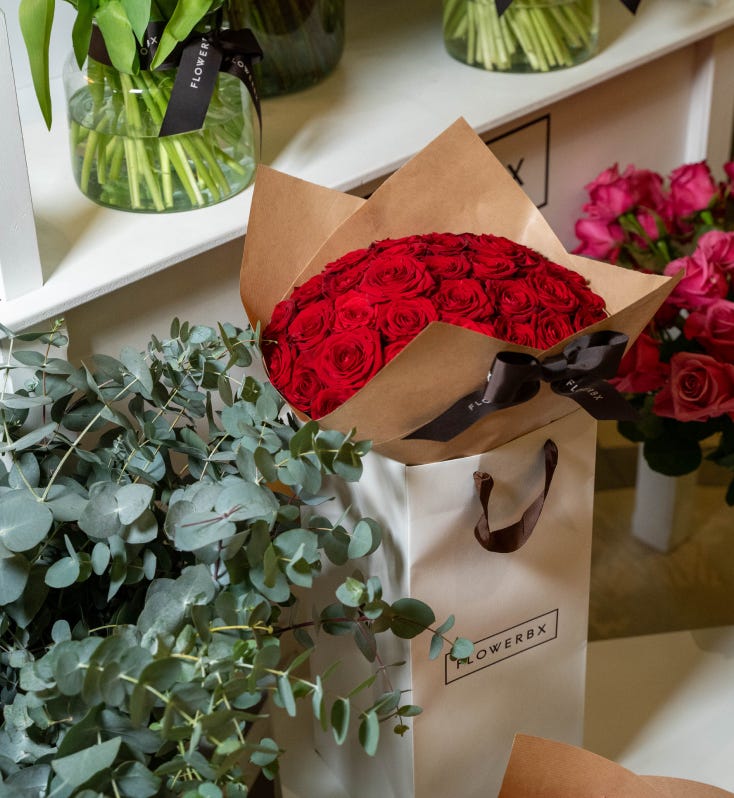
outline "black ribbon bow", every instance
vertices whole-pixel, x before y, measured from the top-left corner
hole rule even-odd
[[[555,393],[572,399],[597,420],[637,420],[638,413],[607,380],[615,376],[629,339],[623,332],[602,331],[578,337],[570,342],[561,354],[541,361],[529,354],[510,351],[501,352],[496,355],[486,386],[460,399],[435,419],[409,435],[406,439],[421,439],[447,442],[490,413],[526,402],[538,393],[542,382],[547,382]]]
[[[216,30],[193,34],[175,48],[158,69],[178,68],[159,136],[177,135],[200,129],[203,125],[219,72],[229,73],[244,83],[252,99],[262,134],[261,106],[251,66],[262,59],[263,53],[250,29],[230,30]],[[138,61],[141,69],[150,69],[158,47],[165,23],[152,21],[147,27],[141,43],[138,47]],[[112,63],[99,28],[93,27],[88,54],[95,60],[111,66]]]
[[[514,0],[495,0],[495,3],[498,16],[502,16]],[[635,14],[641,1],[642,0],[620,0],[629,11]]]

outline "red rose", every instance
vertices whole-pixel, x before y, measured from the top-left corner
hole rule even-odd
[[[296,304],[291,298],[278,303],[273,310],[272,316],[263,334],[263,339],[269,338],[274,339],[278,337],[278,334],[286,330],[296,311]]]
[[[528,277],[528,283],[535,291],[540,305],[549,310],[559,313],[573,313],[580,305],[578,293],[571,287],[556,277],[544,273],[541,268],[532,272]]]
[[[377,307],[371,299],[356,291],[350,291],[345,294],[336,298],[334,305],[335,310],[334,321],[334,330],[356,329],[360,327],[373,325],[377,314]]]
[[[495,327],[497,331],[497,337],[503,340],[525,346],[537,348],[537,340],[535,326],[531,322],[515,321],[511,319],[506,319],[503,324],[497,323]]]
[[[537,252],[527,247],[504,237],[485,234],[473,237],[469,248],[475,253],[474,258],[478,257],[482,259],[501,258],[512,261],[519,267],[533,267],[545,259]]]
[[[473,279],[465,278],[454,280],[444,280],[440,285],[433,298],[439,313],[439,317],[443,320],[457,316],[478,319],[488,318],[491,309],[489,303],[487,292],[481,282]]]
[[[282,382],[285,398],[298,410],[308,413],[315,397],[324,388],[315,370],[301,360],[297,360],[293,366],[290,378],[287,384]]]
[[[304,307],[295,317],[291,324],[288,332],[290,340],[297,345],[304,351],[313,349],[324,340],[331,329],[334,315],[332,300],[320,300]]]
[[[466,328],[490,337],[502,337],[496,334],[495,324],[490,321],[479,321],[474,319],[461,317],[444,317],[442,321]]]
[[[507,278],[511,277],[517,273],[520,267],[515,261],[506,256],[500,255],[484,255],[481,253],[476,253],[473,258],[472,263],[472,269],[474,277],[483,280],[489,280]]]
[[[312,277],[305,283],[293,289],[290,298],[296,304],[299,309],[313,302],[320,300],[323,296],[323,274],[317,274]]]
[[[318,419],[332,412],[342,405],[353,393],[353,391],[335,387],[321,389],[312,402],[310,416],[314,419]]]
[[[383,366],[383,361],[379,333],[366,327],[358,330],[350,330],[335,332],[324,341],[312,364],[325,385],[355,392],[365,384]]]
[[[323,295],[335,298],[356,287],[362,279],[365,267],[369,260],[368,250],[362,249],[351,252],[326,266],[323,275]]]
[[[670,364],[660,361],[660,344],[647,333],[643,332],[628,351],[623,358],[616,376],[610,381],[620,392],[631,393],[645,393],[658,390],[664,385],[670,374]]]
[[[423,236],[416,235],[394,239],[386,239],[373,243],[369,249],[371,254],[382,256],[388,254],[397,256],[400,255],[413,255],[422,256],[427,250],[428,246]]]
[[[435,284],[433,279],[423,263],[419,260],[408,255],[397,255],[387,254],[382,257],[373,259],[367,266],[360,284],[361,290],[378,302],[389,301],[397,297],[404,297],[425,295],[432,290]]]
[[[717,187],[706,161],[683,165],[674,170],[670,176],[670,198],[673,215],[680,217],[686,217],[706,208],[718,192]]]
[[[271,382],[278,388],[282,388],[288,385],[290,381],[292,372],[294,356],[293,351],[283,337],[274,343],[269,342],[263,344],[263,355]]]
[[[457,255],[466,250],[467,246],[467,239],[471,238],[471,234],[435,233],[430,233],[422,237],[427,245],[429,253],[436,254],[450,255],[452,254]]]
[[[680,421],[703,421],[734,412],[734,365],[722,363],[707,355],[680,352],[673,356],[670,362],[671,372],[670,380],[657,395],[652,408],[657,415],[674,418]]]
[[[419,334],[431,322],[438,320],[438,313],[435,306],[429,299],[422,297],[414,297],[382,304],[378,316],[378,328],[388,342],[400,339],[406,339],[410,340]]]
[[[424,256],[423,261],[435,279],[439,281],[445,279],[457,279],[469,276],[471,272],[471,263],[464,253],[449,254],[443,253],[440,254],[430,253]]]
[[[713,302],[702,309],[692,312],[685,321],[684,333],[687,338],[698,341],[708,353],[725,361],[734,362],[734,302],[720,299]]]
[[[547,310],[538,315],[535,325],[535,342],[533,345],[540,349],[546,349],[551,347],[573,334],[575,330],[573,325],[568,317],[557,313],[551,310]]]
[[[607,314],[604,306],[598,307],[593,304],[585,305],[582,303],[581,307],[577,310],[573,320],[574,331],[581,330],[606,318]]]
[[[542,309],[534,288],[520,281],[506,280],[496,282],[496,292],[499,314],[509,318],[516,322],[526,322]],[[492,286],[490,282],[487,287],[491,290]]]

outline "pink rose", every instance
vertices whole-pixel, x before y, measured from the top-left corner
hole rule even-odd
[[[585,255],[591,258],[610,261],[614,263],[619,252],[620,247],[624,239],[624,234],[620,225],[614,222],[609,222],[602,219],[585,218],[577,221],[575,225],[575,233],[580,242],[579,246],[573,252]]]
[[[670,373],[670,365],[661,361],[659,357],[659,343],[647,333],[643,332],[624,356],[616,377],[610,381],[620,392],[629,393],[645,393],[658,390],[663,387]]]
[[[591,201],[583,209],[596,218],[608,221],[613,221],[636,205],[636,195],[634,183],[631,179],[633,168],[628,167],[624,174],[620,176],[617,164],[601,173],[596,179],[586,186]]]
[[[682,217],[689,216],[698,211],[705,209],[716,195],[718,190],[709,168],[705,161],[683,165],[675,169],[670,176],[670,194],[672,210],[675,216]]]
[[[684,352],[680,352],[673,356],[670,363],[671,369],[670,381],[655,397],[653,409],[658,416],[671,417],[683,422],[692,421],[703,421],[734,412],[734,365],[720,362],[709,356]]]
[[[636,204],[642,208],[655,211],[659,213],[662,212],[666,205],[666,199],[663,189],[663,180],[662,176],[655,172],[648,170],[640,169],[642,170],[632,170],[628,177],[632,185],[636,200]]]
[[[701,236],[697,244],[697,252],[699,252],[709,261],[715,264],[726,272],[730,272],[734,271],[734,233],[717,230],[712,230]]]
[[[719,299],[699,310],[692,312],[685,321],[684,332],[685,336],[700,343],[708,353],[725,361],[734,362],[734,302],[723,299]]]
[[[692,255],[669,262],[664,270],[664,274],[670,276],[677,274],[683,268],[686,273],[673,290],[668,301],[673,305],[691,310],[696,310],[726,296],[728,286],[724,274],[717,268],[715,264],[706,259],[701,252],[697,251]]]

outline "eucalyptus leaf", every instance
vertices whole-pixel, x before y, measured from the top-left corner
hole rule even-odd
[[[53,769],[62,780],[65,786],[74,789],[80,786],[102,771],[108,770],[113,764],[119,751],[121,743],[121,738],[112,738],[71,755],[53,760],[51,764]]]
[[[120,523],[126,525],[131,524],[142,515],[145,510],[149,507],[152,501],[154,493],[153,488],[147,485],[136,483],[124,485],[117,491],[116,500]]]
[[[4,606],[15,601],[22,596],[30,574],[31,566],[27,559],[21,554],[14,554],[11,558],[0,558],[0,606]]]
[[[14,491],[4,495],[0,504],[0,543],[11,552],[24,552],[30,550],[43,541],[52,525],[53,517],[51,510],[46,506],[35,499],[32,494],[25,491]]]

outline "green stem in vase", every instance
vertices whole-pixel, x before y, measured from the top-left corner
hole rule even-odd
[[[501,17],[497,15],[495,0],[444,0],[443,11],[444,36],[448,51],[461,61],[487,69],[547,71],[572,65],[587,54],[593,43],[593,0],[515,0]]]

